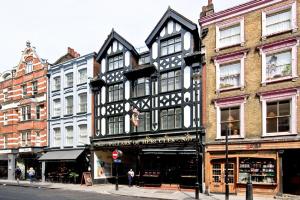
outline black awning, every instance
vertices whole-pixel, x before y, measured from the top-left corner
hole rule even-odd
[[[156,73],[156,69],[154,65],[140,65],[142,66],[138,66],[138,68],[130,70],[131,71],[124,72],[124,75],[130,80],[135,80],[139,78],[146,77],[150,77],[155,71]]]
[[[69,160],[76,160],[81,154],[84,150],[82,149],[78,149],[80,150],[74,150],[56,151],[51,151],[46,153],[39,158],[40,161],[57,161],[64,160],[62,161]]]
[[[190,147],[171,147],[169,148],[152,148],[142,149],[142,154],[155,155],[163,154],[170,155],[182,154],[187,155],[191,155],[196,153],[196,150]]]

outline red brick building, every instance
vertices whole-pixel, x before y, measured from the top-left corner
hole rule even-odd
[[[40,176],[40,167],[37,158],[39,157],[43,147],[47,146],[48,142],[47,131],[47,103],[46,99],[47,87],[47,73],[48,63],[37,55],[35,48],[30,45],[30,42],[26,42],[26,47],[22,53],[20,61],[17,66],[12,69],[1,74],[0,79],[0,178],[14,179],[14,171],[16,166],[21,167],[23,178],[24,178],[29,167],[35,167],[37,178]]]

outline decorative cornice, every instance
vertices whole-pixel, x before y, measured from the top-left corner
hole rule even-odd
[[[207,16],[204,16],[199,19],[199,22],[200,26],[205,26],[216,22],[221,21],[228,18],[241,15],[251,11],[256,10],[279,2],[283,2],[286,0],[252,0],[252,1],[236,6],[233,7]]]

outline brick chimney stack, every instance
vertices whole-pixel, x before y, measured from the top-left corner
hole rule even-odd
[[[80,57],[80,54],[77,52],[72,48],[68,47],[68,54],[75,58]]]
[[[200,18],[203,17],[208,16],[214,13],[214,9],[213,0],[208,0],[208,1],[207,5],[202,7],[202,12],[200,14]]]

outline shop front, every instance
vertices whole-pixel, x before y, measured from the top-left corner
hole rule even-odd
[[[229,149],[228,155],[229,159],[228,172],[229,173],[228,180],[230,193],[240,193],[244,194],[246,190],[246,185],[248,180],[248,176],[251,175],[251,179],[253,186],[253,190],[254,194],[258,193],[274,195],[283,193],[300,194],[300,163],[298,158],[300,153],[300,141],[270,142],[260,142],[252,143],[230,143],[228,147]],[[206,144],[206,160],[205,162],[206,170],[205,180],[208,186],[207,191],[214,193],[225,193],[225,144]]]
[[[248,176],[251,175],[251,179],[253,186],[253,193],[271,194],[273,195],[279,193],[280,179],[279,175],[280,163],[279,154],[278,150],[262,149],[263,144],[229,144],[228,161],[228,177],[229,193],[240,193],[244,194],[246,190],[246,185],[248,180]],[[216,193],[225,193],[225,173],[226,167],[225,153],[221,145],[206,145],[206,160],[205,164],[206,168],[206,175],[205,179],[207,183],[209,192]]]
[[[149,139],[143,140],[130,140],[114,142],[94,142],[93,173],[94,182],[99,183],[114,182],[115,178],[115,169],[118,164],[118,172],[120,179],[119,183],[127,183],[127,173],[129,169],[133,169],[135,173],[134,183],[139,186],[176,187],[174,188],[190,187],[194,187],[196,180],[196,157],[194,144],[194,140],[192,138],[188,138],[188,140],[183,140],[187,138],[182,137],[181,142],[177,142],[173,139],[169,139],[169,143],[162,142],[163,140],[156,139],[150,140]],[[115,149],[119,149],[124,153],[121,159],[121,163],[114,163],[112,157],[112,153]]]
[[[39,159],[43,175],[42,178],[43,181],[51,182],[70,183],[79,183],[83,172],[87,172],[91,170],[90,163],[90,154],[88,150],[82,149],[73,149],[69,150],[57,150],[49,151],[44,154]]]

